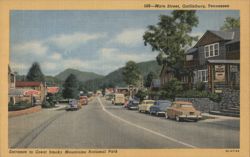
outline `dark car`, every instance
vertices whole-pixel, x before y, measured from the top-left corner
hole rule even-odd
[[[128,104],[127,105],[127,109],[132,110],[138,110],[139,101],[137,100],[130,100]]]
[[[160,115],[164,116],[166,111],[168,107],[170,107],[172,102],[167,100],[158,100],[156,101],[155,101],[154,105],[150,107],[150,111],[149,111],[151,115],[153,114],[157,116],[161,116]]]

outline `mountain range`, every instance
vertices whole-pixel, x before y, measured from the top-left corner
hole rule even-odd
[[[87,90],[91,90],[91,91],[106,87],[125,86],[127,86],[125,82],[124,81],[122,73],[124,67],[122,67],[110,73],[105,76],[91,72],[85,72],[78,70],[70,68],[65,70],[54,76],[45,76],[45,81],[46,81],[48,85],[53,85],[55,84],[62,85],[63,83],[70,74],[74,74],[81,83],[82,86]],[[161,68],[161,66],[157,64],[158,63],[154,60],[150,61],[149,61],[137,63],[139,70],[144,78],[146,77],[148,73],[152,71],[153,72],[158,76],[159,76]],[[18,75],[16,76],[17,80],[24,81],[25,79],[25,75]]]

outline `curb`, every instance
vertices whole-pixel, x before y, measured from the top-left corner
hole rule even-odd
[[[9,111],[8,113],[8,117],[11,117],[9,118],[19,116],[32,113],[39,112],[41,110],[41,106],[40,105],[38,106],[32,107],[27,109],[16,111]]]

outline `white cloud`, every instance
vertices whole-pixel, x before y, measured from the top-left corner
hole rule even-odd
[[[59,48],[64,49],[72,49],[77,47],[87,42],[92,40],[96,40],[102,38],[103,38],[107,35],[104,33],[99,33],[91,34],[76,32],[77,33],[69,34],[60,34],[60,35],[49,38],[47,41],[49,44],[53,44]]]
[[[13,48],[13,52],[15,53],[19,53],[21,55],[26,54],[30,54],[37,55],[41,56],[46,54],[48,48],[44,45],[43,44],[42,42],[38,41],[30,41],[32,42],[27,42],[15,45]]]
[[[56,52],[55,52],[51,54],[50,57],[52,60],[60,60],[62,57],[60,53]]]
[[[29,68],[29,65],[22,63],[12,62],[11,61],[10,66],[13,72],[19,72],[20,74],[24,74],[25,72],[25,75]]]
[[[144,29],[126,29],[124,30],[113,39],[115,40],[111,40],[112,44],[114,41],[114,43],[118,43],[126,46],[135,46],[139,44],[142,44],[143,42],[143,35],[145,31]]]

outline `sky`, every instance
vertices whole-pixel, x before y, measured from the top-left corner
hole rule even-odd
[[[140,62],[154,60],[158,53],[152,51],[150,45],[145,46],[142,37],[148,25],[155,25],[159,20],[159,15],[171,15],[171,10],[150,10],[146,11],[126,10],[102,11],[98,10],[70,11],[17,11],[13,10],[10,14],[10,68],[19,74],[26,74],[34,61],[40,64],[42,72],[46,75],[55,75],[68,68],[77,69],[83,71],[94,72],[98,74],[105,75],[125,65],[127,61],[132,60],[136,62]],[[223,25],[225,18],[229,16],[235,18],[239,18],[239,11],[230,10],[226,11],[216,11],[211,10],[207,11],[196,11],[199,21],[199,25],[193,29],[192,34],[200,37],[208,30],[218,30]]]

